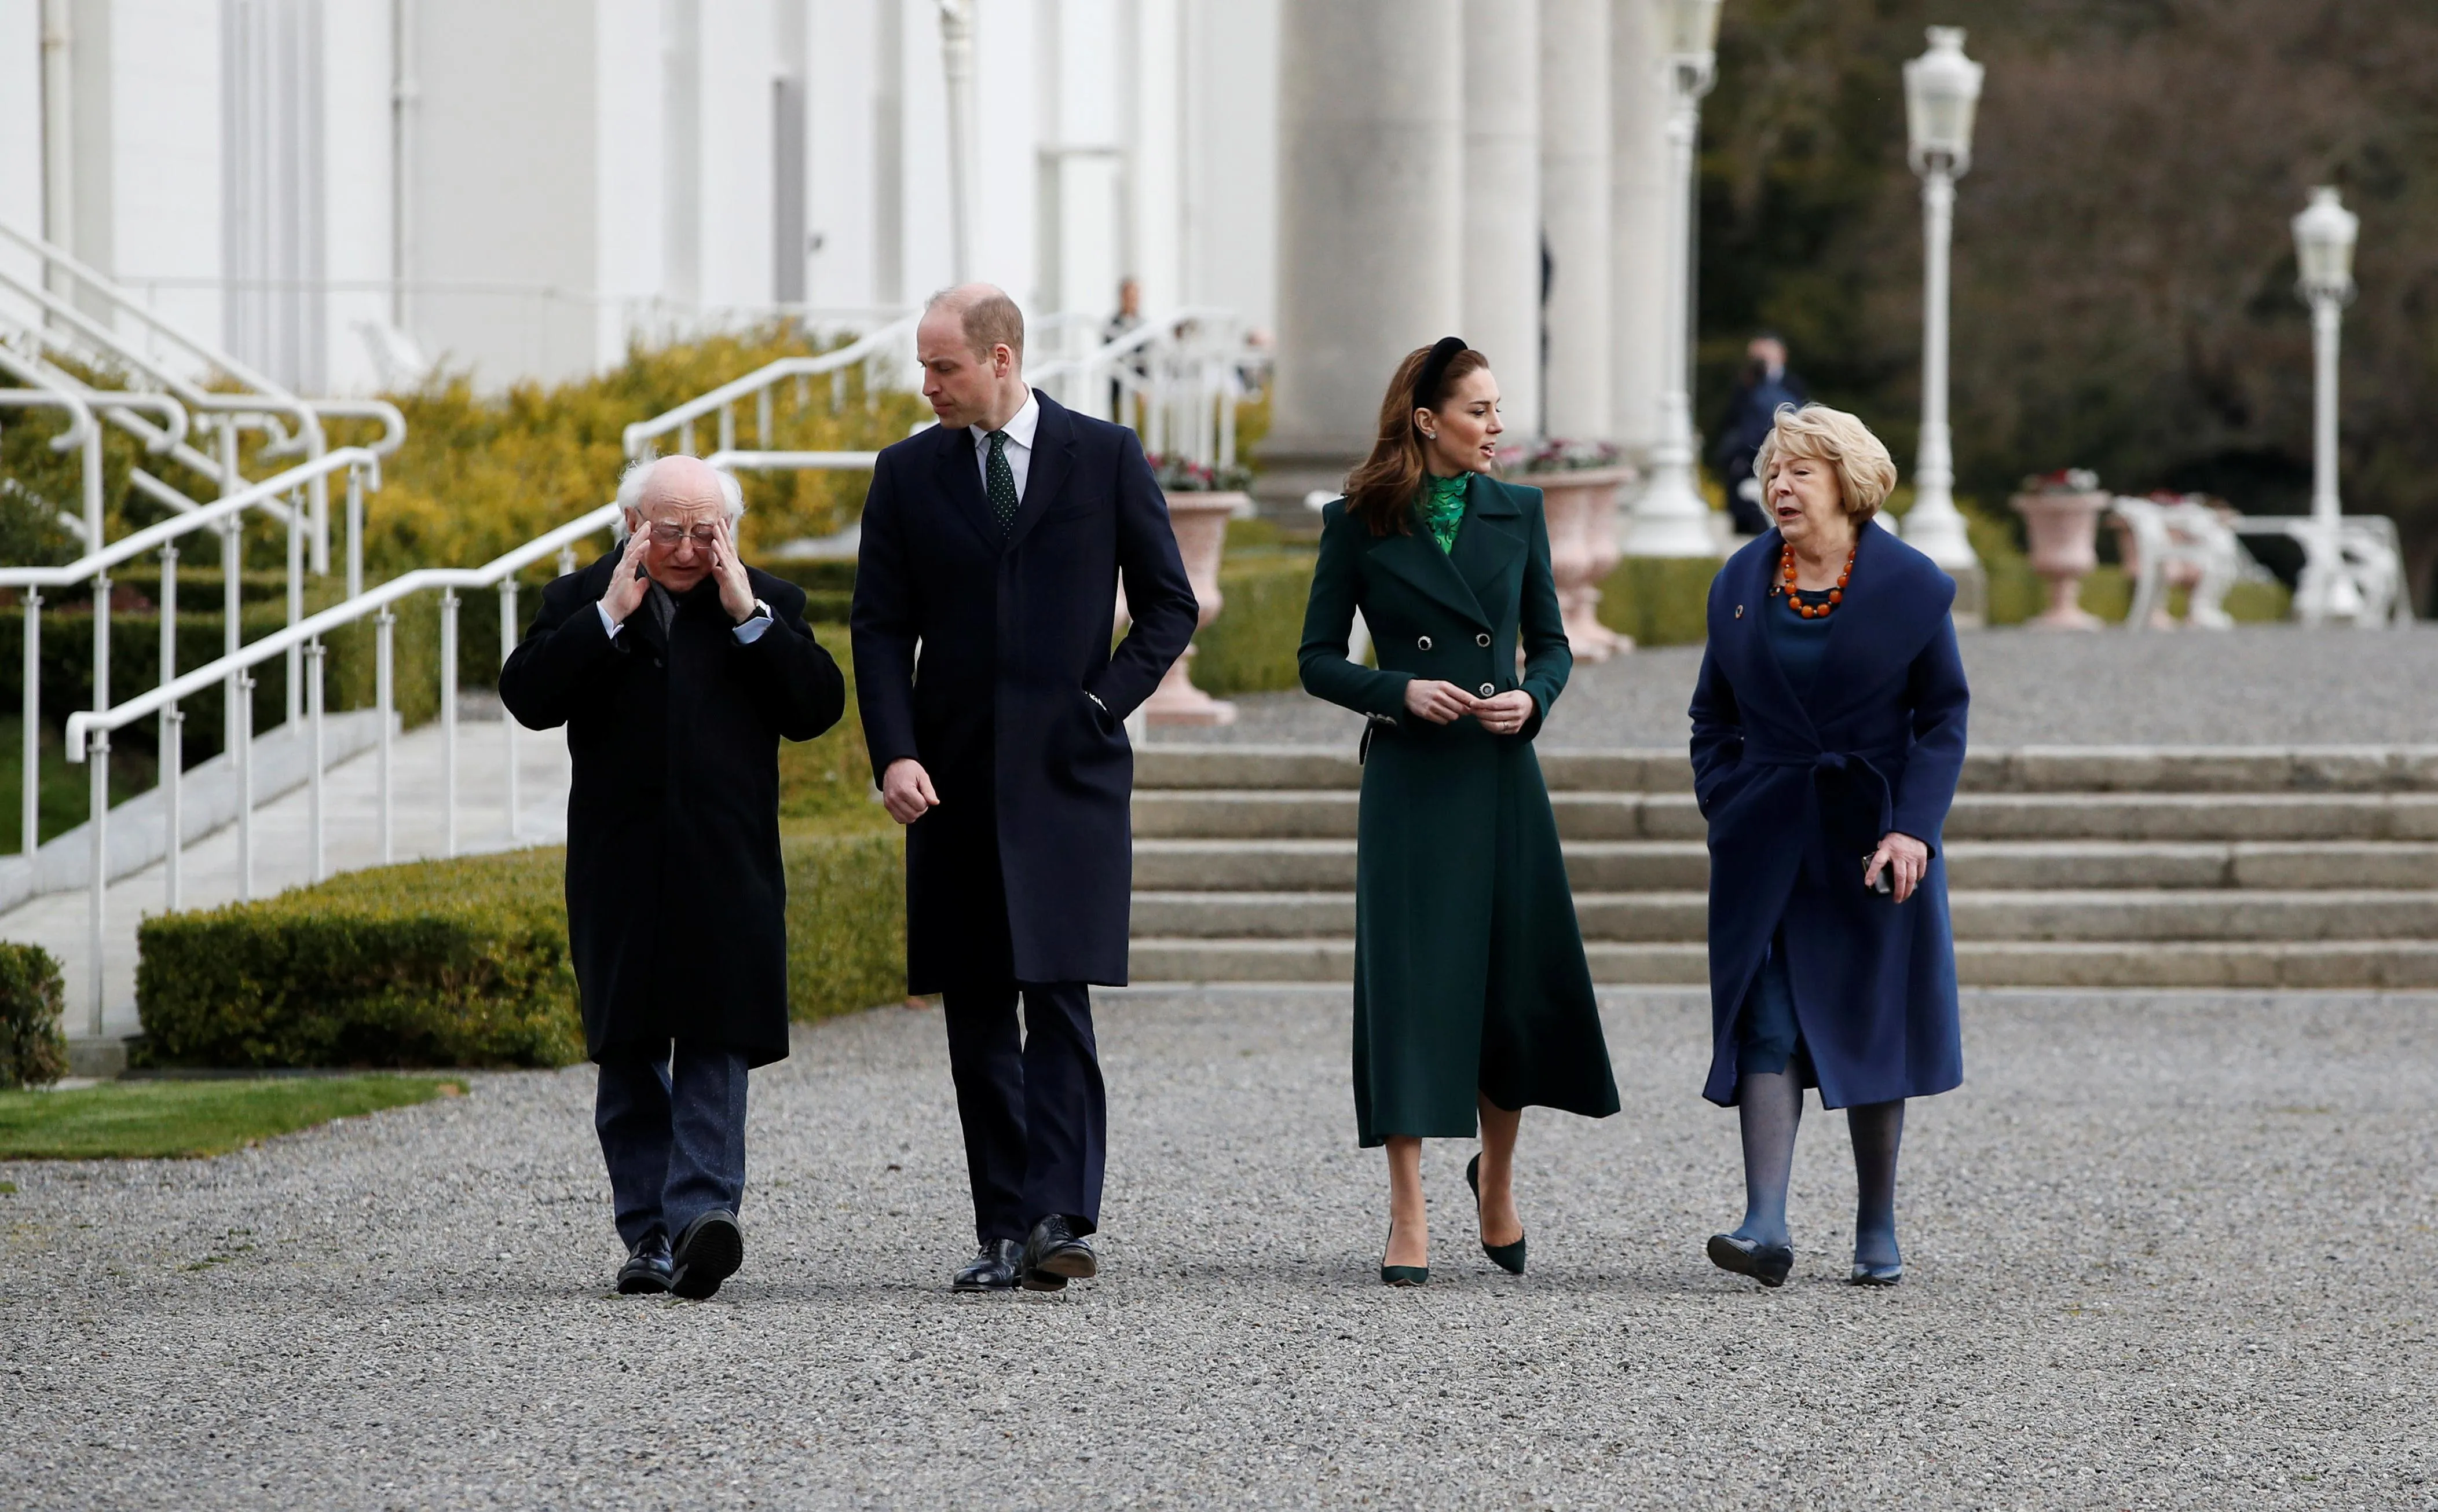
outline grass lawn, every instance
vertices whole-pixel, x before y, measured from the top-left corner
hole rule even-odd
[[[69,1091],[0,1091],[0,1159],[201,1158],[222,1154],[268,1137],[295,1132],[330,1120],[463,1095],[466,1083],[451,1079],[375,1074],[345,1078],[119,1081]]]

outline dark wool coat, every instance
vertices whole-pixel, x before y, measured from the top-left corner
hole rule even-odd
[[[1377,536],[1339,501],[1328,505],[1299,657],[1302,685],[1314,694],[1372,717],[1359,800],[1353,1048],[1358,1139],[1369,1147],[1390,1135],[1469,1136],[1476,1131],[1476,1090],[1506,1109],[1538,1104],[1599,1117],[1619,1108],[1552,812],[1531,743],[1572,667],[1553,582],[1541,492],[1476,475],[1453,552],[1443,552],[1425,531]],[[1470,717],[1439,727],[1405,712],[1404,688],[1416,677],[1450,681],[1478,694],[1526,689],[1539,706],[1517,735],[1493,735]],[[1377,670],[1347,659],[1351,620],[1359,607],[1374,640]]]
[[[784,872],[779,850],[777,742],[811,739],[843,714],[844,678],[804,622],[804,592],[794,585],[749,567],[751,592],[771,607],[774,622],[754,642],[739,645],[712,579],[680,596],[665,638],[646,603],[610,639],[596,609],[622,554],[615,549],[588,568],[549,584],[533,624],[502,669],[499,691],[509,712],[530,730],[566,726],[574,776],[569,800],[566,888],[571,944],[591,1057],[664,1048],[673,1038],[703,1039],[746,1053],[753,1065],[785,1058],[788,1034]]]
[[[972,436],[965,428],[930,428],[880,452],[866,502],[851,622],[857,695],[875,781],[900,757],[920,760],[941,803],[909,828],[909,982],[914,993],[1016,981],[1122,984],[1126,980],[1131,884],[1131,749],[1121,722],[1152,693],[1194,635],[1198,609],[1157,485],[1132,431],[1074,413],[1037,393],[1040,413],[1020,513],[1003,535],[985,499]],[[1132,626],[1113,652],[1115,599],[1122,580]]]
[[[1969,693],[1950,613],[1955,586],[1927,556],[1875,524],[1862,529],[1851,573],[1810,691],[1798,698],[1771,648],[1764,615],[1790,611],[1770,595],[1782,544],[1775,529],[1737,551],[1714,580],[1707,603],[1707,643],[1691,708],[1691,760],[1710,852],[1708,936],[1714,1050],[1704,1096],[1724,1106],[1736,1100],[1735,1015],[1782,922],[1798,1024],[1828,1108],[1943,1093],[1961,1082],[1960,1031],[1941,831],[1963,766]],[[1891,829],[1925,842],[1933,855],[1917,891],[1902,905],[1863,888],[1864,859]]]

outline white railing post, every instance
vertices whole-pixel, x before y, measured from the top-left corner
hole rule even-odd
[[[94,608],[94,707],[97,712],[106,712],[111,705],[110,689],[110,595],[113,583],[105,572],[93,578]]]
[[[287,626],[293,627],[303,617],[305,556],[307,522],[302,498],[292,490],[289,496],[287,568]],[[303,660],[300,647],[291,646],[285,656],[284,718],[292,727],[302,712],[302,688]]]
[[[309,736],[309,821],[310,834],[310,879],[316,884],[326,879],[325,736],[325,645],[317,637],[305,647],[307,669],[307,704]]]
[[[163,790],[165,816],[165,908],[173,912],[179,907],[181,888],[182,797],[182,713],[174,701],[164,708],[160,719],[159,754],[159,781]],[[160,618],[160,683],[165,687],[177,677],[176,659],[178,599],[177,564],[181,554],[174,544],[161,548],[161,587],[158,600]]]
[[[732,403],[720,407],[717,413],[717,431],[719,439],[719,450],[734,450],[735,424],[734,408]]]
[[[447,589],[441,595],[439,693],[442,733],[442,778],[444,818],[444,856],[454,857],[458,850],[456,730],[458,598],[453,589]]]
[[[252,709],[252,694],[256,682],[250,673],[240,672],[237,677],[237,718],[229,732],[238,782],[238,839],[239,900],[251,901],[254,895]]]
[[[105,985],[103,956],[107,881],[107,820],[109,802],[110,741],[108,730],[97,730],[89,737],[86,758],[91,765],[90,831],[92,851],[88,918],[88,937],[90,981],[89,1036],[98,1039],[104,1032]]]
[[[221,525],[223,617],[222,656],[235,658],[241,642],[241,539],[238,522],[233,515]],[[234,731],[238,728],[242,676],[233,673],[224,686],[223,748],[234,753]]]
[[[24,661],[22,692],[22,759],[21,784],[23,853],[30,863],[39,849],[40,661],[40,608],[44,601],[39,591],[28,588],[25,596]]]
[[[503,700],[504,752],[505,763],[505,830],[512,846],[519,838],[519,818],[518,722],[505,709]],[[502,580],[499,588],[501,624],[501,661],[503,668],[516,648],[518,582],[511,576]]]
[[[364,507],[362,468],[352,466],[348,470],[345,507],[345,523],[347,534],[345,591],[348,598],[355,598],[362,593]]]
[[[759,449],[776,449],[772,443],[773,418],[773,399],[771,388],[767,384],[756,392],[756,424],[755,440]]]
[[[378,722],[378,758],[380,855],[383,866],[394,862],[392,730],[394,716],[394,630],[397,617],[385,607],[377,615],[376,707]]]

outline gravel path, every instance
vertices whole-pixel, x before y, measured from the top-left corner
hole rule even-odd
[[[2163,744],[2438,744],[2438,625],[2391,633],[2260,625],[2225,632],[2053,634],[2012,629],[1963,633],[1961,647],[1974,692],[1970,736],[1976,746]],[[1695,647],[1653,647],[1598,665],[1579,666],[1541,741],[1551,749],[1682,746],[1687,731],[1686,710],[1702,655]],[[1352,745],[1361,730],[1357,717],[1298,692],[1240,696],[1236,725],[1210,731],[1160,730],[1159,740]]]
[[[2438,1049],[2429,997],[1974,994],[1967,1003],[1969,1086],[1915,1110],[1903,1210],[1910,1278],[1888,1294],[1842,1285],[1852,1189],[1841,1117],[1813,1116],[1796,1175],[1797,1276],[1773,1294],[1710,1270],[1699,1242],[1740,1205],[1732,1117],[1696,1099],[1704,1008],[1685,992],[1619,993],[1606,1001],[1629,1115],[1596,1124],[1542,1113],[1527,1120],[1523,1190],[1534,1269],[1515,1281],[1469,1251],[1459,1141],[1433,1145],[1425,1169],[1440,1222],[1431,1286],[1390,1292],[1374,1280],[1384,1202],[1377,1157],[1352,1148],[1342,993],[1109,994],[1102,1012],[1114,1129],[1104,1279],[1056,1296],[951,1297],[944,1277],[967,1248],[966,1204],[939,1027],[931,1014],[887,1009],[801,1032],[794,1059],[756,1077],[747,1271],[708,1305],[607,1295],[614,1252],[584,1071],[482,1077],[469,1099],[346,1122],[210,1163],[0,1166],[10,1284],[0,1312],[0,1478],[11,1505],[107,1507],[582,1505],[1300,1504],[1768,1506],[2438,1506]]]

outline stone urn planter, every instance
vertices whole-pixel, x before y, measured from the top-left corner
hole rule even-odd
[[[2031,568],[2048,583],[2050,606],[2028,623],[2035,628],[2092,630],[2101,628],[2103,621],[2080,608],[2077,600],[2079,582],[2097,566],[2095,544],[2098,515],[2110,502],[2110,494],[2096,490],[2046,489],[2014,495],[2009,504],[2025,519]]]
[[[1601,661],[1619,652],[1633,650],[1633,640],[1601,624],[1596,613],[1601,595],[1599,586],[1620,559],[1618,505],[1622,486],[1634,477],[1632,468],[1620,466],[1523,473],[1515,481],[1543,490],[1557,594],[1573,656],[1579,660]]]
[[[1166,495],[1172,527],[1199,607],[1197,628],[1210,626],[1220,613],[1224,603],[1218,578],[1228,519],[1252,512],[1249,495],[1232,491],[1175,491]],[[1195,652],[1190,645],[1142,708],[1149,725],[1218,726],[1234,722],[1236,708],[1192,686],[1189,665]]]

